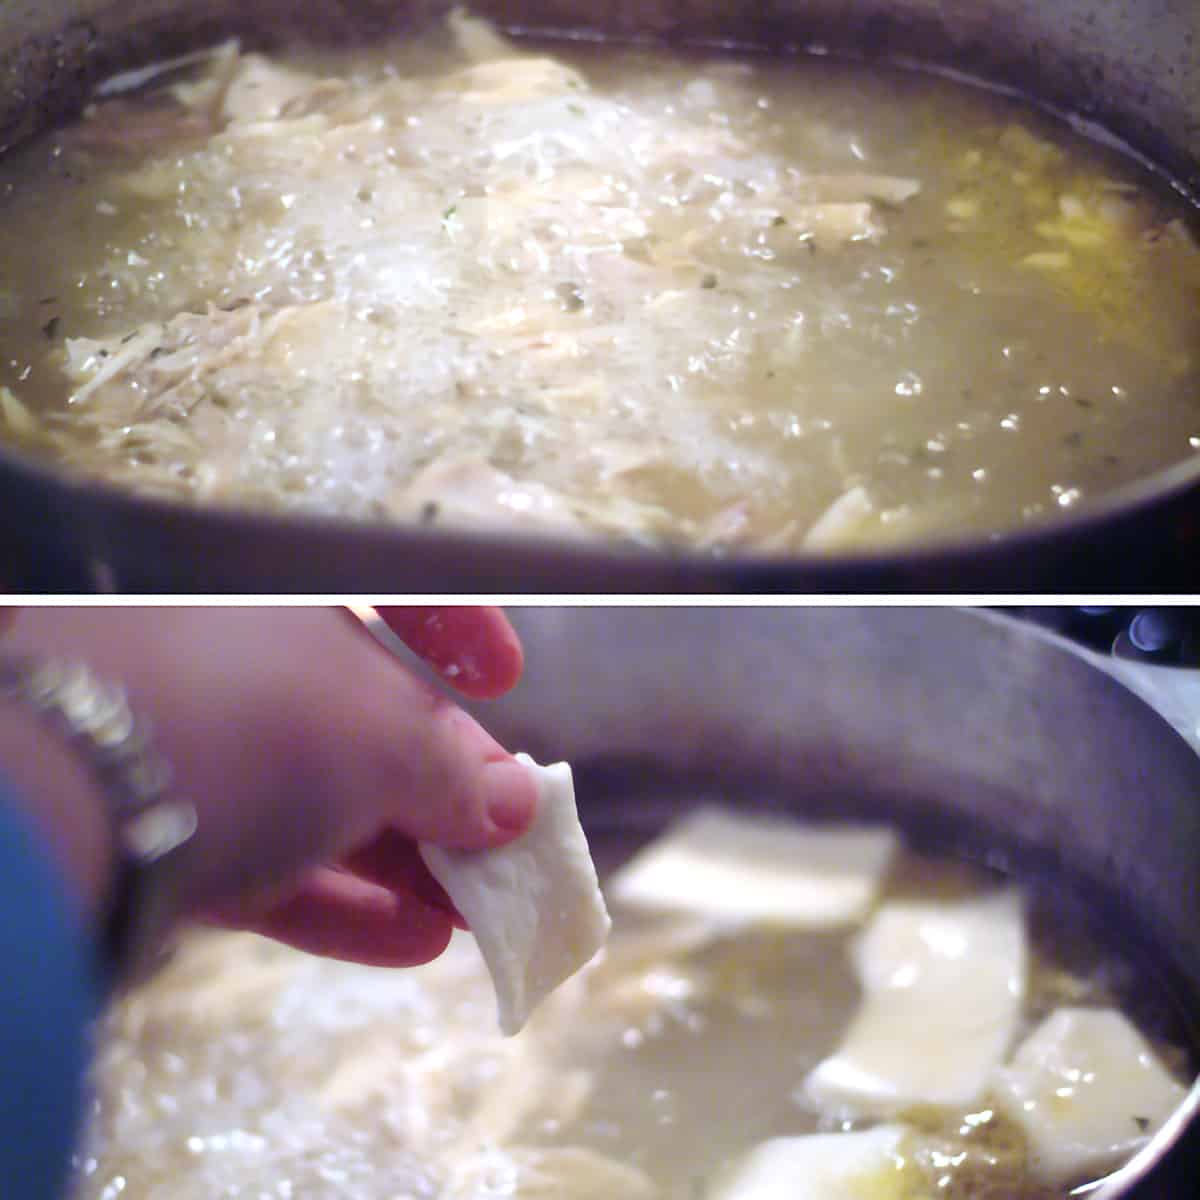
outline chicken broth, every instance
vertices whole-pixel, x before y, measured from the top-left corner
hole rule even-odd
[[[1169,995],[1140,961],[1101,946],[1081,914],[1084,906],[1059,893],[1025,897],[974,868],[917,857],[882,830],[865,832],[892,845],[859,915],[833,914],[853,865],[843,852],[828,874],[807,866],[830,924],[788,927],[783,914],[735,927],[702,911],[657,910],[609,875],[615,931],[603,955],[549,999],[518,1038],[501,1038],[486,974],[469,935],[457,935],[443,958],[417,970],[383,971],[319,960],[247,935],[209,933],[189,939],[163,975],[119,1004],[102,1033],[91,1143],[79,1158],[79,1200],[209,1200],[221,1196],[372,1200],[427,1196],[468,1200],[499,1196],[654,1200],[733,1200],[753,1194],[735,1183],[738,1164],[770,1138],[833,1157],[805,1175],[832,1183],[795,1194],[858,1200],[905,1200],[933,1196],[1049,1200],[1109,1169],[1147,1140],[1183,1094],[1185,1032]],[[893,966],[907,950],[893,923],[923,904],[950,930],[959,915],[999,896],[1018,939],[1005,951],[992,935],[968,938],[959,964],[935,982],[949,996],[904,1037],[911,1060],[926,1052],[942,1021],[946,1037],[988,1038],[982,993],[961,992],[989,972],[995,953],[1014,954],[1017,1001],[987,1080],[967,1103],[905,1103],[883,1116],[829,1104],[813,1083],[820,1064],[848,1051],[880,954]],[[1125,1035],[1139,1040],[1138,1061],[1095,1068],[1106,1122],[1116,1113],[1124,1151],[1103,1153],[1090,1170],[1036,1160],[1026,1132],[1000,1100],[1029,1033],[1066,1011],[1120,1018],[1109,1006],[1126,1009]],[[838,1152],[865,1139],[893,1139],[865,1173],[861,1161],[838,1191]],[[1158,1077],[1157,1108],[1139,1094],[1133,1077],[1150,1061]],[[809,827],[793,825],[782,834],[802,860]],[[747,860],[745,889],[775,903]],[[1079,1071],[1078,1047],[1062,1043],[1067,1068]],[[872,948],[871,939],[890,919],[892,934]]]
[[[1053,516],[1200,451],[1200,256],[1185,203],[1129,158],[1020,102],[926,74],[818,58],[702,56],[647,49],[513,43],[459,14],[426,36],[366,50],[297,50],[266,57],[229,45],[148,78],[125,78],[102,90],[81,120],[0,163],[0,425],[6,437],[78,471],[152,493],[210,503],[784,552],[874,546],[1002,530]]]

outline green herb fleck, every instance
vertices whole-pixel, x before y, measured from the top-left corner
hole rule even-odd
[[[563,307],[564,311],[572,313],[581,311],[585,306],[585,296],[579,285],[573,282],[565,282],[555,286],[555,292]]]

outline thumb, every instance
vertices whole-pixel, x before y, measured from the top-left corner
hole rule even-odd
[[[525,830],[534,817],[538,790],[532,773],[517,761],[468,714],[364,639],[354,645],[363,658],[352,701],[339,708],[339,719],[350,724],[345,735],[358,750],[358,793],[368,804],[364,822],[355,833],[363,840],[386,828],[394,829],[413,839],[468,849],[503,844]]]

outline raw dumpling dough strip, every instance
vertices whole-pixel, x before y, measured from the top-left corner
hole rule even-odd
[[[571,769],[566,762],[540,767],[526,754],[515,757],[537,774],[540,805],[534,823],[524,835],[501,848],[464,852],[426,844],[419,846],[423,860],[467,922],[478,943],[496,991],[501,1031],[506,1035],[518,1033],[537,1004],[593,957],[605,942],[611,924],[576,807]]]
[[[1030,1166],[1038,1178],[1055,1185],[1069,1184],[1117,1165],[1144,1145],[1185,1098],[1186,1089],[1167,1072],[1149,1044],[1123,1014],[1113,1009],[1060,1008],[1046,1018],[1017,1049],[1010,1063],[995,1074],[994,1089],[997,1105],[1024,1130],[1030,1146]]]
[[[1025,992],[1027,959],[1022,900],[1016,889],[1010,888],[958,901],[893,901],[882,906],[857,940],[853,950],[854,966],[863,990],[862,1002],[839,1046],[810,1073],[797,1097],[815,1104],[821,1112],[845,1116],[888,1116],[926,1105],[961,1109],[981,1100],[1016,1031]]]
[[[836,928],[861,922],[872,909],[901,842],[892,830],[871,826],[809,826],[790,820],[748,817],[705,807],[683,819],[638,854],[614,876],[609,891],[614,901],[644,909],[683,913],[735,925],[756,922],[807,929]]]
[[[914,1180],[906,1151],[909,1134],[901,1125],[881,1125],[865,1131],[774,1138],[755,1147],[716,1188],[714,1200],[891,1200],[909,1193]]]

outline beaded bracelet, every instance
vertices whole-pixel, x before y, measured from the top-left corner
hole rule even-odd
[[[175,857],[196,832],[197,815],[193,804],[167,795],[172,776],[168,762],[154,748],[149,724],[135,715],[122,688],[99,680],[85,665],[61,660],[17,655],[0,655],[0,700],[18,703],[34,711],[84,762],[107,801],[117,859],[114,883],[102,934],[104,961],[113,983],[119,987],[145,977],[161,957],[165,936],[178,911],[178,874],[172,867]]]

